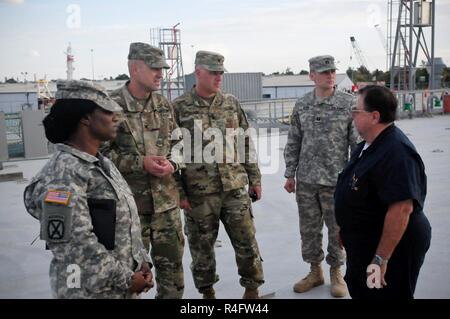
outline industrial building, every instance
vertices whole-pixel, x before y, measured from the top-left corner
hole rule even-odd
[[[273,75],[269,76],[264,76],[262,80],[262,98],[267,99],[273,99],[296,98],[300,97],[314,89],[314,82],[309,79],[309,75]],[[347,74],[336,74],[336,81],[337,89],[345,91],[351,91],[353,83]]]
[[[29,109],[38,110],[38,94],[37,85],[34,83],[18,83],[16,84],[0,84],[0,112],[9,113],[16,113],[21,111],[25,109]]]
[[[26,109],[36,110],[41,108],[40,105],[39,99],[43,97],[40,93],[40,89],[38,83],[34,82],[30,82],[26,83],[0,84],[0,112],[4,112],[5,114],[12,113],[16,113]],[[127,81],[121,80],[115,80],[113,81],[101,81],[95,82],[105,87],[108,91],[112,91],[122,86]],[[48,93],[53,96],[56,91],[56,82],[52,81],[47,83]]]
[[[224,73],[222,85],[222,90],[225,92],[230,93],[237,97],[240,101],[259,100],[262,98],[263,78],[263,73],[259,72],[253,72],[251,73]],[[195,84],[195,75],[196,74],[192,73],[185,76],[185,86],[186,90],[190,90]]]

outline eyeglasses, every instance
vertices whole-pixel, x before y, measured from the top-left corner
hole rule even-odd
[[[362,109],[358,109],[356,105],[351,107],[351,112],[354,113],[372,113],[370,112]]]
[[[208,73],[211,75],[215,76],[219,75],[223,75],[224,73],[224,71],[209,71],[208,69]]]

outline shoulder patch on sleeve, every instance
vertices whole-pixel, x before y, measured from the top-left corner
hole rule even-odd
[[[69,205],[71,193],[67,191],[51,190],[49,189],[42,200],[42,213],[40,217],[41,226],[40,229],[40,238],[48,243],[56,244],[61,243],[65,243],[70,240],[72,228],[72,214],[73,206]]]
[[[44,198],[44,202],[49,203],[53,203],[62,205],[67,206],[69,203],[71,195],[71,193],[67,191],[53,190],[48,190],[47,193]]]

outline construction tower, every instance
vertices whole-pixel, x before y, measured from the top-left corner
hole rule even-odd
[[[415,90],[415,75],[419,53],[422,53],[431,69],[429,80],[429,85],[430,89],[435,88],[435,60],[434,56],[435,12],[435,0],[388,0],[388,60],[390,63],[390,88],[400,90]],[[397,76],[397,84],[393,82]]]
[[[181,44],[181,36],[178,22],[173,28],[167,28],[151,29],[151,43],[163,50],[167,62],[170,68],[168,69],[163,69],[163,79],[161,85],[161,92],[167,99],[172,100],[184,93],[185,86],[183,65],[182,61]]]

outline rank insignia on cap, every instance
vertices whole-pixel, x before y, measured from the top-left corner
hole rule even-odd
[[[71,193],[67,191],[49,190],[46,195],[44,201],[48,203],[54,203],[63,205],[67,206],[69,202],[71,194]]]

